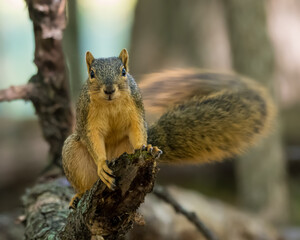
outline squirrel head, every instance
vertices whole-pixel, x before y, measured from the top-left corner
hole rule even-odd
[[[128,73],[129,69],[128,65],[129,61],[129,56],[127,50],[123,49],[119,55],[119,57],[101,58],[95,59],[92,54],[89,50],[86,54],[86,59],[87,69],[89,77],[88,80],[89,94],[97,99],[110,101],[119,98],[123,96],[122,92],[130,93],[130,88],[128,82]]]

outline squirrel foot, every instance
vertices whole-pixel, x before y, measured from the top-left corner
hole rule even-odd
[[[82,194],[80,194],[76,193],[71,200],[69,204],[69,209],[74,209],[74,210],[76,209],[79,202],[82,196]]]
[[[142,150],[146,150],[156,159],[158,159],[159,158],[162,153],[163,155],[163,151],[158,148],[157,146],[153,146],[150,144],[148,144],[147,147],[144,145],[142,146]]]
[[[112,190],[115,190],[116,186],[115,180],[115,176],[113,175],[113,171],[109,168],[106,161],[103,161],[98,167],[98,174],[101,180],[106,186]]]

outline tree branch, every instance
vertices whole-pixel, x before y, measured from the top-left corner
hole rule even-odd
[[[18,86],[12,86],[6,89],[4,89],[0,90],[0,102],[6,101],[10,101],[19,99],[28,100],[30,99],[34,90],[34,84],[30,83],[27,84]]]
[[[35,44],[35,57],[34,62],[37,66],[38,72],[30,79],[28,84],[20,86],[13,86],[7,89],[0,90],[0,102],[5,101],[10,101],[18,99],[31,100],[39,119],[44,138],[48,143],[50,147],[50,157],[51,161],[50,165],[56,165],[61,167],[61,153],[64,140],[70,135],[73,124],[73,116],[70,102],[68,81],[66,71],[66,65],[64,59],[64,55],[62,47],[62,41],[63,31],[66,25],[66,17],[65,10],[66,0],[26,0],[30,18],[33,24]]]
[[[194,212],[190,212],[183,208],[170,194],[167,190],[168,189],[156,185],[154,189],[153,188],[153,193],[159,198],[171,205],[177,213],[180,213],[186,217],[190,222],[194,224],[201,233],[205,236],[207,240],[217,240],[217,238],[207,227],[198,217]]]
[[[157,171],[156,162],[152,155],[146,152],[137,151],[134,155],[124,154],[114,162],[110,163],[110,168],[114,171],[117,181],[118,188],[114,191],[109,190],[99,179],[94,185],[91,190],[87,191],[79,201],[77,209],[69,213],[68,204],[72,194],[71,189],[67,187],[67,181],[63,178],[52,180],[48,179],[46,183],[39,184],[27,191],[23,198],[23,203],[25,208],[26,222],[26,226],[25,233],[26,239],[62,239],[66,240],[85,239],[101,239],[100,235],[106,240],[121,239],[132,227],[136,217],[136,211],[145,198],[146,194],[152,191],[153,186]]]
[[[73,122],[69,93],[68,81],[66,71],[66,67],[62,45],[63,31],[66,25],[66,17],[65,10],[66,0],[26,0],[30,18],[33,24],[35,44],[35,57],[34,61],[38,70],[37,74],[31,78],[30,83],[34,84],[39,94],[34,96],[31,100],[36,110],[44,137],[49,144],[50,148],[50,153],[51,163],[61,167],[61,153],[64,140],[70,135]]]

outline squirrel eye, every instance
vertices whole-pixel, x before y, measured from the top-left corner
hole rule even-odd
[[[95,78],[95,74],[93,70],[90,71],[90,76],[91,78]]]
[[[124,67],[122,70],[122,76],[126,76],[126,71]]]

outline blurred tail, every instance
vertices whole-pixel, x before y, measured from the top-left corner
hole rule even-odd
[[[266,135],[274,117],[274,106],[270,96],[267,94],[266,90],[257,83],[249,79],[233,74],[216,73],[207,71],[195,70],[176,70],[157,74],[153,74],[147,75],[139,85],[142,90],[146,112],[150,113],[159,114],[166,112],[149,128],[148,135],[148,142],[162,149],[164,153],[161,157],[161,161],[176,163],[197,163],[211,161],[219,161],[225,158],[231,157],[240,153],[258,141],[260,137]]]

